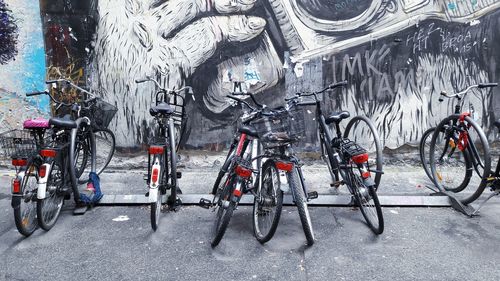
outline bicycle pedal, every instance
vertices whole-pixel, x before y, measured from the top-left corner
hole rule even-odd
[[[143,176],[143,180],[148,181],[149,179],[148,174],[144,174]]]
[[[315,191],[311,191],[313,192],[309,192],[307,195],[307,199],[310,200],[318,198],[318,193]]]
[[[149,191],[145,193],[145,197],[149,197]]]
[[[176,175],[177,179],[183,178],[182,177],[182,172],[176,172]]]
[[[330,184],[331,187],[335,187],[337,188],[344,184],[345,183],[341,180],[342,181],[337,181]]]
[[[199,202],[199,206],[203,208],[208,209],[212,206],[212,201],[204,198],[201,198]]]

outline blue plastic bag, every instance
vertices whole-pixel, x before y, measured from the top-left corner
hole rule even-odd
[[[89,175],[89,181],[87,185],[87,191],[89,191],[89,195],[88,195],[84,193],[80,193],[80,200],[85,203],[90,204],[98,202],[103,196],[103,195],[100,188],[100,181],[99,177],[95,172],[91,172]]]

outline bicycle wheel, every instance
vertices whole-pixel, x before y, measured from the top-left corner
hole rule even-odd
[[[232,146],[229,150],[226,159],[219,172],[215,182],[212,189],[211,194],[215,195],[218,189],[220,189],[224,186],[221,186],[221,182],[223,178],[227,179],[229,174],[230,169],[230,165],[234,156],[236,149]]]
[[[298,168],[296,166],[292,171],[287,173],[288,181],[295,203],[297,207],[303,230],[306,237],[307,243],[310,246],[314,244],[314,237],[312,225],[311,220],[308,209],[307,202],[307,198],[301,183],[299,176]]]
[[[96,173],[99,175],[106,169],[110,162],[114,154],[115,150],[115,137],[112,131],[108,129],[104,128],[98,128],[93,131],[95,136],[96,148]],[[78,179],[78,183],[81,184],[88,182],[88,176],[91,170],[91,161],[87,161],[91,158],[90,141],[88,137],[87,137],[82,148],[85,148],[84,152],[85,157],[84,168],[80,173],[76,173]],[[78,164],[78,157],[82,157],[75,153]],[[83,166],[79,164],[75,167],[80,167]]]
[[[376,193],[373,186],[366,186],[363,180],[360,175],[355,175],[352,170],[348,173],[349,181],[351,184],[352,189],[352,193],[359,208],[369,227],[374,233],[378,235],[382,233],[384,229],[384,223],[382,211],[381,206]]]
[[[169,131],[168,129],[169,136],[169,147],[168,151],[169,157],[168,156],[170,170],[168,175],[170,179],[170,191],[171,191],[169,199],[169,205],[175,208],[177,203],[177,191],[178,187],[177,180],[177,162],[176,147],[175,130],[174,126],[173,119],[169,119]]]
[[[63,175],[63,169],[57,162],[52,163],[50,172],[47,181],[46,197],[43,199],[37,199],[37,215],[38,223],[42,229],[47,231],[51,229],[55,224],[60,214],[62,207],[64,199],[64,195],[60,191],[62,187],[64,182]]]
[[[468,204],[474,201],[480,196],[487,184],[487,179],[490,174],[491,157],[488,143],[484,133],[477,123],[467,116],[460,122],[460,115],[456,114],[446,118],[437,126],[432,138],[430,146],[430,166],[435,185],[441,190],[448,190],[456,192],[454,196],[464,204]],[[464,175],[471,180],[467,185],[457,188],[463,183]],[[481,175],[475,179],[472,178],[473,170]]]
[[[322,160],[326,163],[332,180],[332,184],[336,183],[338,181],[338,177],[334,171],[333,168],[332,164],[334,160],[333,159],[333,150],[330,145],[331,141],[327,141],[325,136],[322,138],[318,133],[318,139],[320,140],[321,148],[321,156]],[[327,147],[327,143],[329,144]]]
[[[27,166],[21,182],[21,196],[12,196],[12,205],[14,209],[14,216],[16,227],[21,234],[27,237],[31,235],[35,231],[38,226],[36,215],[36,196],[38,180],[38,165],[31,161]]]
[[[453,169],[459,168],[458,172],[454,171],[454,173],[449,177],[458,176],[452,179],[456,182],[453,186],[450,185],[444,186],[445,189],[452,192],[458,192],[466,188],[470,181],[472,175],[472,171],[470,162],[465,159],[469,158],[468,154],[464,151],[462,156],[458,155],[456,156],[459,158],[452,161],[456,161],[455,165]],[[421,161],[425,172],[430,180],[433,181],[432,174],[430,167],[430,145],[432,138],[432,136],[436,128],[435,127],[429,129],[425,131],[420,142],[419,147],[419,152]],[[448,178],[447,173],[444,174],[444,175],[438,172],[438,178]],[[443,148],[447,144],[443,143],[439,143],[438,147]],[[439,139],[444,140],[444,135],[443,137],[439,137]],[[460,180],[460,175],[463,175],[462,180]],[[439,151],[442,153],[443,150]],[[459,160],[462,159],[463,161]]]
[[[86,167],[90,166],[88,161],[90,157],[90,142],[86,136],[78,135],[76,142],[74,156],[75,154],[75,164],[74,162],[75,170],[75,175],[79,182],[79,183],[83,183],[88,181],[88,174],[91,170]],[[83,176],[85,172],[86,176]],[[79,179],[82,178],[82,180]]]
[[[165,176],[166,172],[163,166],[161,170],[160,181],[158,189],[157,198],[156,202],[151,202],[150,205],[151,212],[150,216],[151,226],[154,231],[156,231],[159,225],[160,216],[162,203],[162,196],[163,194],[162,189],[166,182],[165,180]],[[158,161],[163,164],[164,157],[162,154],[161,156],[155,155],[153,159],[152,163],[155,163],[158,158],[160,158]]]
[[[372,121],[368,118],[364,116],[355,116],[348,123],[344,132],[344,138],[347,138],[355,142],[367,151],[369,155],[369,170],[374,171],[370,166],[375,167],[376,171],[383,171],[383,164],[382,145],[380,141],[379,135]],[[377,191],[381,181],[382,173],[375,173],[374,179],[375,183],[374,190]]]
[[[220,242],[225,233],[234,210],[236,206],[236,203],[232,201],[232,192],[234,184],[235,178],[232,179],[228,177],[225,181],[225,185],[222,189],[218,189],[214,199],[217,203],[216,204],[217,211],[216,212],[216,219],[213,228],[213,238],[211,242],[211,247],[216,247]]]
[[[256,194],[254,198],[253,213],[253,223],[255,238],[261,243],[265,243],[271,239],[275,233],[279,222],[282,209],[283,197],[283,192],[280,188],[279,172],[276,168],[273,160],[267,160],[264,164],[262,170],[262,186],[258,186]]]

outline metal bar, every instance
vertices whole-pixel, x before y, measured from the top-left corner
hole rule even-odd
[[[452,206],[450,199],[446,196],[417,196],[407,195],[403,196],[387,195],[381,195],[379,198],[381,205],[385,207],[448,207]],[[104,195],[103,197],[97,205],[104,206],[135,205],[143,205],[148,204],[148,198],[143,195],[132,194],[128,195]],[[318,198],[310,201],[309,206],[340,207],[347,207],[352,206],[351,201],[351,196],[347,195],[322,195],[320,194]],[[198,205],[201,198],[212,199],[212,195],[204,194],[184,194],[179,196],[185,205]],[[246,195],[241,198],[240,205],[253,205],[253,195]],[[288,206],[293,205],[291,195],[285,195],[283,204]]]

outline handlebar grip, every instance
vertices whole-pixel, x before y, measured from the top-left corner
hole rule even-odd
[[[46,91],[42,91],[44,92],[34,92],[26,93],[27,98],[28,97],[31,96],[35,96],[39,95],[48,94],[48,92]]]
[[[339,87],[345,86],[349,83],[347,82],[349,81],[345,80],[343,81],[342,81],[332,84],[328,86],[328,89],[333,89]]]
[[[135,83],[139,83],[137,84],[142,83],[150,80],[148,79],[137,79],[136,78]]]
[[[498,83],[480,83],[479,85],[478,83],[478,88],[483,88],[494,87],[498,86]]]
[[[59,81],[57,80],[48,80],[44,82],[47,84],[57,83]]]

